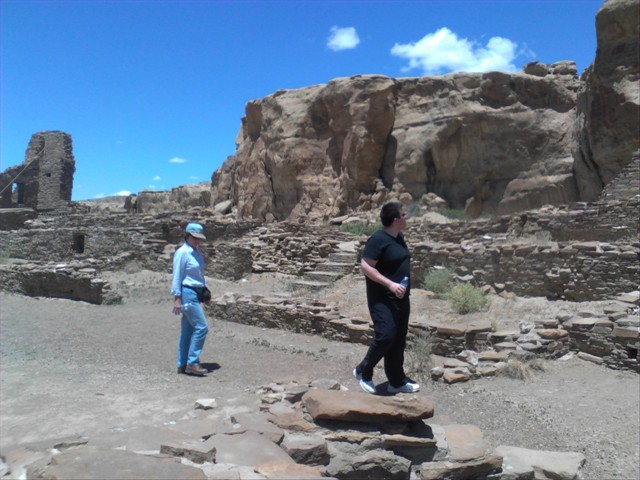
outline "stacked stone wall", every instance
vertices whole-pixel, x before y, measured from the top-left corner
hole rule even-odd
[[[103,214],[43,215],[25,222],[24,228],[12,230],[0,230],[3,257],[38,261],[47,260],[61,262],[84,258],[92,258],[100,260],[102,268],[117,268],[130,261],[136,261],[141,267],[156,271],[170,271],[172,254],[184,238],[184,225],[188,222],[183,215],[135,216],[119,213]],[[218,221],[207,216],[194,214],[187,217],[190,221],[197,221],[202,223],[211,242],[203,248],[209,260],[214,261],[216,253],[215,245],[221,240],[235,241],[256,227],[253,222]]]
[[[68,264],[42,263],[25,263],[0,265],[0,281],[3,290],[23,295],[62,298],[83,301],[95,304],[112,304],[120,301],[121,297],[111,289],[111,284],[97,277],[97,270],[92,262],[72,262]]]
[[[544,244],[528,243],[505,243],[499,244],[479,241],[460,244],[448,243],[421,243],[413,246],[412,278],[419,283],[434,266],[443,266],[451,268],[459,275],[474,281],[478,285],[502,285],[509,291],[522,296],[543,296],[548,298],[575,301],[603,300],[637,289],[640,272],[640,243],[626,244],[615,244],[600,242],[548,242]]]
[[[319,301],[301,298],[283,298],[226,294],[212,300],[211,305],[205,307],[213,318],[265,328],[273,328],[311,335],[319,335],[333,340],[367,344],[372,340],[372,331],[367,320],[346,317],[340,314],[337,308]]]
[[[47,131],[34,134],[29,143],[23,164],[13,167],[0,174],[0,190],[2,194],[0,206],[5,208],[14,207],[28,207],[42,212],[63,209],[68,210],[72,195],[73,177],[75,170],[75,161],[73,156],[71,136],[63,132],[55,131]],[[13,183],[20,186],[14,192]]]
[[[353,236],[339,232],[338,227],[326,226],[309,226],[288,222],[259,227],[253,233],[246,244],[252,249],[254,261],[254,271],[258,273],[263,272],[275,272],[294,275],[301,275],[305,272],[313,270],[317,264],[325,260],[340,242],[359,242]]]

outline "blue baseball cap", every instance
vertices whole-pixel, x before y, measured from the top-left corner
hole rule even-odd
[[[190,223],[185,227],[185,232],[191,235],[196,238],[204,240],[206,240],[206,238],[204,234],[204,230],[203,226],[197,223]]]

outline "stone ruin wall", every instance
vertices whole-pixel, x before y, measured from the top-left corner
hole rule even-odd
[[[546,227],[559,216],[557,211],[543,212],[528,212],[527,230],[522,228],[522,215],[460,224],[437,225],[413,224],[406,233],[413,250],[413,278],[419,280],[435,265],[450,267],[460,276],[472,279],[479,285],[503,284],[506,289],[519,295],[566,299],[572,301],[599,300],[637,289],[639,241],[605,242],[592,239],[585,241],[556,241]],[[135,216],[119,214],[97,216],[80,214],[42,217],[28,222],[25,229],[0,231],[4,257],[62,262],[80,258],[98,258],[103,269],[118,268],[133,260],[142,268],[170,272],[173,251],[182,238],[183,215]],[[264,226],[254,222],[222,221],[203,211],[192,220],[203,222],[212,241],[206,249],[212,275],[235,280],[251,272],[275,272],[298,276],[312,270],[342,241],[354,241],[358,246],[366,239],[340,233],[336,226],[310,226],[289,222]],[[565,232],[572,230],[572,225],[585,223],[584,216],[590,219],[600,211],[607,213],[604,217],[638,227],[629,210],[637,212],[640,202],[638,198],[627,201],[624,212],[620,204],[611,206],[611,210],[584,208],[582,216],[574,212],[560,220]],[[358,259],[354,257],[354,272]]]
[[[71,200],[75,167],[71,136],[63,132],[55,131],[46,131],[37,133],[32,136],[27,149],[24,163],[10,168],[0,174],[0,190],[2,194],[0,201],[0,208],[27,207],[41,212],[54,210],[68,207]]]
[[[27,221],[24,228],[13,230],[0,230],[0,257],[11,260],[0,263],[0,282],[3,290],[26,295],[59,297],[98,303],[113,303],[119,300],[117,295],[111,290],[110,285],[99,278],[99,272],[124,268],[128,265],[160,272],[171,272],[172,256],[176,247],[183,238],[184,224],[183,215],[137,216],[121,214],[100,215],[84,214],[48,215]],[[245,251],[213,241],[205,251],[209,265],[215,271],[221,271],[215,264],[228,265],[222,272],[222,277],[226,272],[233,279],[251,272],[250,252],[249,263],[242,255]],[[251,222],[212,222],[194,213],[193,220],[205,223],[210,239],[235,239],[254,226]]]
[[[504,291],[524,296],[543,296],[578,301],[610,299],[636,289],[639,272],[640,242],[577,241],[557,242],[542,228],[555,214],[551,209],[546,217],[542,211],[529,212],[528,230],[523,235],[521,216],[503,217],[490,220],[441,225],[414,224],[406,231],[413,253],[412,276],[417,283],[432,266],[441,265],[452,267],[459,278],[489,287],[496,292]],[[99,271],[122,268],[133,261],[138,267],[169,273],[173,253],[183,237],[184,214],[165,214],[156,216],[119,214],[101,215],[51,215],[27,222],[26,228],[0,232],[0,239],[6,256],[23,260],[20,265],[0,265],[0,276],[4,289],[24,294],[59,296],[107,304],[118,296],[99,280]],[[353,242],[353,274],[358,272],[359,253],[366,237],[342,233],[333,225],[315,226],[289,222],[265,225],[254,222],[235,222],[202,210],[190,219],[204,224],[209,238],[205,251],[210,276],[237,280],[250,273],[277,272],[297,277],[313,270],[344,242]],[[331,306],[307,299],[274,299],[241,296],[217,298],[210,313],[220,319],[323,335],[335,339],[367,343],[371,334],[368,319],[346,318]],[[593,356],[596,360],[617,368],[634,368],[629,356],[638,355],[638,332],[605,316],[601,318],[572,320],[558,328],[569,335],[563,339],[539,339],[530,348],[534,354],[554,358],[572,348]],[[500,342],[491,328],[472,333],[468,328],[413,325],[412,335],[427,330],[443,354],[456,356],[461,348],[488,347]],[[620,215],[604,215],[619,220],[624,213],[626,224],[638,214],[638,199],[627,202],[624,212],[618,203],[612,206]],[[78,235],[84,235],[83,253],[75,251]],[[482,371],[470,372],[469,376],[489,374],[495,369],[484,366]],[[455,230],[462,240],[458,243],[449,241]],[[581,218],[576,215],[567,215],[568,219]],[[594,209],[584,208],[585,216]],[[549,327],[541,324],[537,330]]]

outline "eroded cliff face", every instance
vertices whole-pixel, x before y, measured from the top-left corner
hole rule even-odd
[[[466,208],[471,213],[491,212],[504,213],[585,199],[593,199],[629,160],[637,144],[637,35],[633,41],[628,37],[635,24],[628,20],[630,4],[637,6],[637,0],[611,0],[598,12],[598,52],[594,66],[579,80],[573,61],[546,65],[535,62],[526,66],[522,73],[453,74],[435,77],[402,78],[368,75],[334,79],[329,84],[277,92],[262,99],[249,101],[237,141],[237,151],[212,177],[212,204],[230,200],[236,207],[238,217],[264,220],[305,219],[325,219],[355,210],[374,208],[393,198],[408,204],[427,201],[427,194],[435,194],[446,200],[451,208]]]
[[[484,211],[509,210],[576,199],[576,191],[572,176],[571,137],[569,133],[575,117],[576,94],[580,84],[574,69],[567,74],[534,75],[493,73],[395,79],[383,76],[362,76],[336,79],[325,85],[280,92],[248,103],[236,154],[214,176],[214,202],[233,199],[241,218],[277,219],[341,215],[350,209],[367,208],[383,203],[391,196],[417,202],[430,191],[447,200],[452,207],[463,208],[469,199],[481,203]]]
[[[581,198],[588,201],[595,200],[604,186],[610,182],[630,160],[632,153],[640,146],[640,24],[640,3],[636,0],[607,0],[596,14],[597,49],[594,63],[582,74],[585,85],[579,96],[576,128],[578,139],[575,154],[575,174]]]

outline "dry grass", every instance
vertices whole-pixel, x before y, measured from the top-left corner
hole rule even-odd
[[[534,371],[546,371],[546,365],[544,360],[539,358],[535,358],[529,361],[511,360],[507,361],[505,366],[497,371],[497,374],[506,377],[523,381],[527,381],[534,375]]]
[[[433,344],[429,332],[423,332],[414,336],[409,340],[407,348],[405,352],[405,367],[408,375],[418,381],[423,383],[430,379],[430,371],[433,366],[431,357]]]

